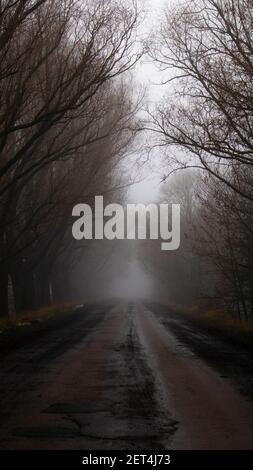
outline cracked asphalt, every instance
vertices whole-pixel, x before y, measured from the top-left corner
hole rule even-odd
[[[154,450],[181,449],[253,449],[253,407],[250,374],[253,359],[248,352],[239,351],[245,366],[233,368],[229,359],[239,355],[235,348],[201,331],[157,304],[110,303],[82,307],[48,323],[45,327],[32,330],[23,334],[23,340],[0,338],[0,449]],[[221,351],[221,360],[216,360]]]

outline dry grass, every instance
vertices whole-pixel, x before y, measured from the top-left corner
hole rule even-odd
[[[253,321],[242,322],[237,318],[232,316],[220,309],[210,308],[212,309],[205,308],[201,308],[196,304],[190,306],[186,306],[171,304],[165,304],[169,307],[176,313],[195,322],[195,324],[213,333],[229,339],[234,342],[238,342],[248,347],[253,348]]]
[[[238,319],[221,310],[209,310],[203,314],[198,316],[202,321],[208,324],[220,329],[224,329],[228,332],[236,332],[242,334],[253,335],[253,321],[242,322]]]
[[[76,307],[76,304],[67,303],[60,305],[53,305],[47,306],[37,310],[33,311],[24,312],[15,318],[0,318],[0,332],[6,331],[8,329],[15,327],[21,327],[25,326],[30,325],[36,322],[41,322],[46,320],[52,317],[66,312]]]
[[[192,306],[188,308],[179,308],[179,314],[180,311],[186,315],[204,324],[212,326],[216,328],[222,329],[226,329],[228,331],[233,331],[250,334],[253,334],[253,321],[241,322],[239,319],[220,309],[212,309],[208,310],[200,311],[197,306]]]

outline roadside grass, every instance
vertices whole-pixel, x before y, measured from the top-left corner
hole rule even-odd
[[[253,320],[245,322],[240,321],[239,319],[220,309],[211,308],[211,309],[200,307],[196,304],[191,305],[186,307],[186,306],[170,304],[169,306],[174,312],[191,321],[197,326],[211,333],[224,339],[226,339],[234,344],[239,344],[249,349],[253,350]]]
[[[58,305],[52,305],[46,306],[37,310],[31,311],[27,311],[20,314],[15,317],[9,318],[0,318],[0,333],[1,333],[10,329],[32,325],[32,324],[42,322],[57,315],[60,315],[78,306],[76,304],[68,303]]]

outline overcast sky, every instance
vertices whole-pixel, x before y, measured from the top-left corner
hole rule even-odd
[[[130,201],[147,203],[155,200],[159,192],[160,187],[161,175],[159,172],[159,161],[158,165],[155,156],[154,156],[153,160],[142,169],[143,173],[145,177],[144,181],[131,187],[129,193]],[[160,86],[161,79],[161,75],[152,61],[146,57],[137,65],[135,72],[135,78],[139,84],[147,89],[147,100],[149,104],[154,104],[162,99],[163,93],[165,92],[164,87]],[[152,30],[158,29],[161,20],[163,16],[163,9],[174,0],[144,0],[146,15],[145,22],[141,29],[140,35],[146,39]]]
[[[157,69],[153,63],[145,57],[139,64],[136,69],[136,76],[139,82],[146,85],[148,87],[149,95],[149,99],[155,100],[159,99],[161,95],[161,87],[153,84],[159,83],[160,79],[159,73]],[[146,19],[142,28],[141,29],[141,36],[145,38],[149,35],[151,31],[159,28],[159,24],[163,15],[163,10],[165,6],[170,4],[171,0],[145,0]]]
[[[142,265],[140,265],[138,259],[130,258],[128,262],[124,262],[124,268],[117,278],[113,278],[111,284],[111,292],[127,298],[128,296],[132,299],[144,296],[152,292],[153,281],[149,274],[145,272]],[[131,186],[129,193],[129,202],[142,203],[147,204],[152,202],[156,202],[161,186],[161,174],[162,170],[160,166],[161,159],[153,155],[149,164],[145,165],[141,175],[144,179],[141,183]],[[161,77],[157,69],[153,63],[146,58],[137,65],[135,72],[135,78],[139,83],[147,88],[147,97],[148,101],[154,103],[161,99],[165,88],[155,84],[161,82]],[[170,3],[174,0],[145,0],[145,5],[147,12],[145,24],[141,31],[142,37],[147,37],[152,29],[158,28],[162,17],[162,12],[165,5]],[[120,266],[120,258],[118,263]]]

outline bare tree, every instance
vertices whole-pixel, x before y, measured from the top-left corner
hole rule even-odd
[[[253,192],[252,177],[242,183],[239,177],[243,172],[252,173],[253,157],[253,104],[252,100],[253,92],[253,4],[252,0],[194,0],[183,4],[176,10],[167,12],[159,34],[155,38],[150,53],[164,73],[165,81],[169,86],[169,94],[152,114],[152,127],[158,134],[158,144],[175,151],[178,167],[196,166],[206,170],[239,194],[252,202]],[[239,168],[238,178],[230,179],[230,167]]]
[[[230,313],[235,314],[242,320],[252,319],[253,305],[253,265],[252,236],[253,232],[252,205],[250,201],[243,199],[235,192],[212,177],[203,179],[198,188],[198,195],[200,203],[198,209],[198,224],[195,228],[196,237],[195,250],[196,256],[200,256],[211,266],[213,282],[215,286],[216,295],[219,305]],[[240,179],[244,179],[243,173]]]
[[[32,230],[22,210],[27,214],[25,207],[26,202],[31,195],[36,193],[35,187],[51,175],[51,181],[56,173],[60,175],[56,162],[76,161],[72,168],[82,165],[82,157],[87,155],[85,148],[95,142],[118,133],[111,128],[103,126],[103,136],[101,132],[101,123],[106,121],[106,107],[98,107],[99,100],[105,100],[107,84],[134,66],[140,54],[135,45],[138,11],[134,2],[125,5],[119,0],[97,0],[93,1],[67,0],[48,0],[44,1],[1,2],[0,19],[2,42],[0,36],[0,89],[1,93],[0,106],[0,193],[1,197],[0,212],[0,285],[0,311],[4,314],[7,310],[7,284],[9,271],[8,258],[13,257],[12,248],[17,243],[22,246],[23,238],[18,236],[27,228],[25,237],[29,245]],[[112,98],[114,93],[108,93],[105,106],[109,106],[108,97]],[[32,214],[38,212],[39,204]],[[55,200],[47,202],[52,206]],[[124,120],[123,114],[117,118]],[[104,163],[100,160],[101,168]],[[54,195],[53,189],[49,194]]]
[[[52,296],[53,290],[52,286],[54,279],[58,277],[58,266],[66,266],[60,276],[67,282],[67,278],[75,268],[75,263],[80,262],[80,254],[84,249],[85,244],[74,241],[71,233],[72,215],[73,206],[77,203],[85,201],[93,206],[95,193],[107,195],[122,185],[122,179],[118,178],[116,172],[120,170],[121,161],[126,155],[132,143],[136,133],[136,102],[132,103],[125,87],[119,82],[117,86],[105,87],[98,102],[92,104],[95,106],[94,121],[90,120],[93,112],[89,111],[89,128],[82,119],[81,133],[71,133],[77,140],[71,139],[71,147],[65,137],[69,138],[68,132],[61,136],[61,145],[58,151],[64,148],[64,153],[61,158],[56,154],[57,158],[29,180],[22,192],[22,196],[17,207],[17,215],[8,238],[8,264],[16,295],[16,304],[17,310],[37,307],[41,304],[50,304],[50,284]],[[64,294],[66,298],[70,293],[65,289]],[[90,140],[95,130],[94,141]]]

